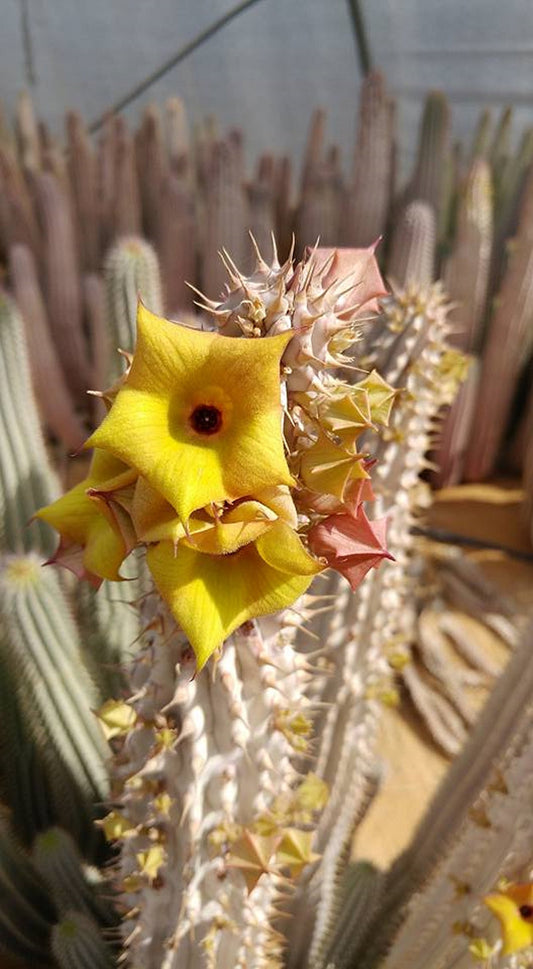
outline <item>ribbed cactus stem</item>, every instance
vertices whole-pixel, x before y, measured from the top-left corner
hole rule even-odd
[[[112,696],[119,695],[124,685],[124,671],[135,650],[140,630],[140,625],[137,605],[144,588],[141,575],[142,564],[137,558],[123,564],[122,573],[128,581],[121,584],[105,581],[97,591],[87,583],[80,587],[76,615],[80,628],[83,657],[89,672],[98,689],[101,702]]]
[[[298,777],[293,762],[298,742],[298,724],[309,709],[303,695],[309,677],[305,661],[290,645],[295,630],[276,618],[254,623],[231,637],[211,674],[205,670],[193,680],[194,662],[182,636],[154,599],[142,650],[130,671],[135,694],[128,702],[132,718],[116,753],[115,770],[122,816],[126,818],[120,867],[127,905],[138,908],[138,916],[126,930],[129,962],[139,969],[198,969],[206,965],[219,969],[280,966],[281,945],[270,921],[284,883],[274,857],[275,842],[291,822],[287,811]],[[255,827],[262,817],[270,827],[262,838]],[[143,825],[152,818],[151,837]],[[275,799],[288,805],[275,809]],[[265,855],[254,859],[254,849]]]
[[[333,247],[339,238],[340,232],[341,207],[344,200],[344,189],[339,164],[338,148],[332,146],[325,158],[315,166],[301,201],[297,217],[297,234],[301,244],[314,245],[319,240],[324,247]]]
[[[447,220],[447,212],[451,158],[450,151],[450,114],[447,100],[441,92],[435,91],[428,94],[421,123],[417,158],[411,182],[408,191],[408,199],[418,198],[431,204],[436,214],[438,238],[442,238]]]
[[[481,897],[495,888],[500,876],[519,881],[526,878],[531,859],[532,818],[529,806],[533,795],[532,747],[533,713],[531,698],[533,694],[533,671],[528,659],[531,648],[531,630],[498,682],[484,709],[467,745],[448,773],[415,836],[413,843],[394,865],[386,878],[383,897],[385,903],[361,944],[356,964],[364,969],[379,965],[391,969],[408,965],[414,969],[434,969],[438,966],[471,966],[472,958],[468,950],[469,939],[459,929],[464,925],[470,936],[494,938],[494,928],[489,911],[481,903]]]
[[[387,221],[392,185],[393,145],[393,115],[383,76],[376,72],[366,75],[361,86],[359,117],[352,178],[348,192],[347,206],[344,215],[342,234],[342,244],[348,246],[368,246],[375,242],[383,232]]]
[[[9,270],[15,298],[22,317],[25,337],[27,342],[33,385],[41,413],[50,430],[70,452],[80,448],[86,436],[86,431],[74,408],[73,401],[59,360],[56,346],[53,340],[39,283],[36,264],[31,249],[22,245],[15,245],[10,251]]]
[[[438,448],[433,461],[439,467],[431,481],[438,487],[449,487],[462,481],[469,442],[471,435],[479,384],[480,370],[478,361],[472,359],[465,379],[458,392],[457,397],[444,417],[438,432]]]
[[[91,966],[91,969],[112,969],[115,963],[110,950],[102,938],[97,924],[89,917],[79,912],[71,910],[66,912],[60,921],[53,927],[51,939],[51,949],[59,969],[78,969],[82,966]]]
[[[129,352],[134,350],[136,335],[136,317],[138,298],[155,314],[162,314],[162,298],[159,266],[157,256],[151,245],[137,236],[120,239],[108,254],[105,265],[105,273],[107,317],[112,349],[109,377],[115,377],[122,369],[119,356],[114,351],[119,349]]]
[[[144,231],[150,241],[156,242],[159,232],[159,223],[161,208],[161,187],[163,179],[168,170],[168,161],[160,112],[156,105],[149,105],[145,110],[141,126],[136,135],[136,152],[138,179],[141,196]]]
[[[115,191],[112,221],[113,239],[124,236],[139,235],[141,231],[141,207],[137,172],[133,141],[131,134],[124,119],[120,117],[116,119]]]
[[[270,155],[263,155],[259,161],[255,178],[248,187],[250,219],[249,227],[260,251],[267,252],[271,247],[272,234],[275,233],[275,164],[274,157]]]
[[[276,238],[278,246],[279,255],[282,262],[288,256],[291,244],[291,232],[294,220],[293,204],[291,195],[292,185],[292,174],[291,159],[285,156],[278,160],[275,175],[275,200]]]
[[[512,108],[508,107],[503,109],[494,133],[494,137],[490,146],[489,155],[489,159],[493,173],[495,188],[495,194],[498,199],[499,194],[500,180],[508,160],[510,152],[511,131],[513,119],[512,112]]]
[[[51,554],[56,543],[51,530],[45,523],[33,522],[29,528],[28,524],[36,509],[56,498],[59,488],[58,482],[49,465],[31,384],[30,367],[22,320],[13,301],[0,290],[0,371],[2,402],[0,409],[0,426],[2,461],[0,465],[0,504],[1,524],[0,545],[4,550],[16,552],[32,548],[39,549],[44,554]]]
[[[491,110],[487,108],[481,111],[478,120],[473,136],[470,154],[470,158],[472,162],[477,158],[486,158],[489,154],[491,143],[492,119]]]
[[[116,922],[113,910],[103,898],[98,898],[93,886],[89,883],[80,854],[74,841],[70,834],[60,827],[51,827],[37,836],[31,850],[31,860],[36,870],[49,890],[60,916],[71,909],[82,912],[103,924],[111,925]]]
[[[56,911],[44,884],[30,861],[11,836],[8,830],[6,822],[3,818],[0,827],[0,879],[2,886],[2,906],[0,906],[0,953],[5,951],[32,965],[49,965],[48,944],[52,922],[57,918]]]
[[[170,168],[175,171],[180,172],[184,162],[188,157],[190,149],[190,141],[188,120],[184,102],[179,97],[172,97],[167,100],[165,104],[166,136]]]
[[[394,695],[394,675],[388,661],[389,650],[404,651],[407,665],[416,627],[416,578],[411,573],[416,544],[410,529],[418,510],[420,472],[425,468],[435,416],[443,400],[438,374],[446,348],[447,309],[438,286],[423,293],[413,290],[385,303],[386,329],[369,360],[363,365],[378,368],[389,384],[406,388],[395,405],[390,428],[382,439],[364,442],[378,458],[374,488],[377,496],[376,515],[386,513],[389,519],[387,542],[396,562],[384,562],[379,570],[372,572],[354,595],[336,604],[329,634],[322,627],[321,635],[334,646],[335,669],[321,699],[332,703],[317,731],[320,738],[316,770],[331,786],[330,796],[318,826],[317,850],[324,854],[310,881],[310,892],[305,884],[299,894],[294,921],[289,928],[291,966],[306,964],[315,969],[324,966],[326,954],[335,945],[336,917],[355,826],[360,821],[377,780],[375,749],[381,709],[389,694]]]
[[[46,739],[84,797],[100,801],[106,796],[105,745],[90,705],[96,703],[96,694],[81,666],[79,636],[56,574],[51,568],[43,569],[39,558],[33,555],[9,556],[2,560],[0,579],[0,601],[6,656],[18,681],[22,699],[37,739]]]
[[[96,159],[93,147],[81,116],[76,112],[68,112],[66,119],[68,150],[68,165],[73,203],[76,217],[76,232],[81,264],[85,271],[95,271],[99,270],[100,253],[98,193]]]
[[[481,480],[490,476],[494,469],[507,424],[518,374],[527,359],[532,344],[533,292],[533,228],[530,216],[533,196],[533,173],[530,172],[524,191],[522,214],[516,237],[510,245],[509,262],[495,303],[482,358],[480,381],[471,439],[465,469],[466,480]]]
[[[237,265],[245,265],[248,249],[247,231],[249,218],[244,180],[241,137],[239,132],[233,132],[223,141],[218,142],[214,145],[209,162],[209,177],[206,185],[204,255],[202,277],[202,287],[204,292],[220,295],[226,279],[226,272],[218,253],[224,248],[230,252]]]
[[[96,273],[88,273],[83,276],[82,283],[84,314],[88,336],[91,362],[91,385],[90,390],[100,390],[108,385],[108,376],[110,368],[110,360],[111,350],[109,329],[106,316],[106,294],[104,282],[100,275]],[[104,402],[99,396],[91,395],[93,419],[95,424],[105,416],[106,411]]]
[[[509,156],[501,169],[501,173],[496,183],[497,188],[495,212],[495,267],[498,271],[495,282],[501,277],[505,262],[502,258],[505,240],[514,235],[519,221],[522,197],[530,167],[533,161],[533,128],[529,128],[524,133],[518,147],[513,155]]]
[[[493,235],[493,206],[491,173],[488,163],[479,157],[472,164],[459,200],[456,221],[456,235],[452,253],[447,262],[444,274],[444,284],[451,302],[455,304],[450,316],[453,327],[451,339],[455,345],[468,352],[479,350],[482,336],[481,326],[486,308],[491,260]]]
[[[191,184],[190,174],[184,166],[181,173],[170,172],[163,177],[161,187],[161,205],[157,243],[163,283],[165,308],[171,318],[192,308],[193,294],[187,283],[194,284],[197,278],[197,222],[195,193]]]
[[[391,249],[387,264],[387,275],[395,286],[402,288],[412,285],[423,287],[433,283],[435,276],[436,236],[435,214],[432,207],[426,202],[415,200],[407,205],[400,214],[393,232]]]
[[[89,372],[87,353],[82,324],[82,311],[80,282],[75,234],[71,216],[70,204],[61,186],[52,174],[45,172],[34,175],[34,188],[38,213],[43,231],[43,247],[45,288],[50,324],[68,385],[77,396],[84,400],[88,384]]]
[[[28,245],[37,254],[40,249],[40,235],[27,186],[16,160],[14,152],[8,145],[0,144],[0,244],[6,253],[10,245],[21,242]]]
[[[336,969],[351,969],[354,957],[369,919],[382,900],[384,881],[384,875],[368,863],[360,862],[349,866],[339,892],[339,904],[335,920],[335,930],[321,964],[324,968],[334,965]]]

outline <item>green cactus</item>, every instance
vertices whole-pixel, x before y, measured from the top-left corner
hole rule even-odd
[[[435,274],[436,240],[435,215],[432,208],[427,202],[413,201],[408,204],[399,216],[393,232],[391,247],[387,262],[387,275],[396,287],[403,288],[413,285],[423,287],[433,282]]]
[[[427,96],[421,122],[417,157],[413,174],[407,190],[407,201],[418,199],[425,201],[433,207],[436,219],[438,241],[442,242],[447,233],[450,213],[451,189],[450,179],[451,167],[450,128],[450,114],[447,100],[441,92],[434,91]]]
[[[383,75],[375,72],[367,75],[361,85],[359,117],[352,174],[344,210],[340,238],[345,246],[371,246],[385,231],[393,186],[393,162],[394,116]],[[332,239],[324,244],[334,245],[337,240]]]
[[[4,557],[0,577],[0,609],[2,620],[2,661],[10,671],[11,678],[17,685],[17,698],[21,716],[27,719],[30,735],[40,754],[38,763],[47,776],[49,795],[53,800],[55,817],[76,836],[86,839],[86,851],[90,854],[99,843],[92,825],[94,814],[91,802],[103,802],[108,789],[105,767],[105,745],[91,707],[96,704],[96,694],[82,665],[78,634],[57,575],[51,568],[42,569],[42,561],[34,553]]]
[[[119,240],[107,255],[105,267],[107,320],[113,351],[109,367],[108,380],[114,379],[123,370],[116,349],[131,352],[135,346],[136,332],[136,311],[139,297],[150,310],[158,315],[162,314],[162,299],[160,275],[157,257],[152,247],[140,238],[134,236]]]
[[[0,418],[2,460],[0,468],[0,546],[4,551],[17,552],[34,548],[46,555],[52,552],[55,542],[51,529],[44,523],[30,520],[36,509],[56,497],[59,490],[59,484],[49,465],[31,384],[29,361],[22,320],[13,301],[0,290],[0,373],[4,395]]]
[[[97,925],[94,921],[84,914],[76,911],[70,911],[65,913],[61,920],[52,928],[51,947],[52,953],[57,961],[58,969],[78,969],[82,966],[90,966],[94,969],[112,969],[116,963],[111,953],[102,938]]]
[[[368,431],[362,445],[380,460],[373,476],[378,508],[390,517],[389,542],[397,563],[384,562],[352,598],[343,579],[318,579],[310,594],[282,616],[256,620],[235,633],[210,675],[196,674],[184,638],[147,582],[142,561],[125,566],[126,582],[77,592],[73,622],[73,585],[40,564],[54,550],[48,527],[30,516],[58,493],[54,475],[39,427],[20,316],[10,297],[0,293],[0,374],[4,388],[0,451],[1,557],[0,566],[0,694],[4,722],[0,742],[0,796],[6,811],[0,826],[0,948],[38,969],[111,969],[118,953],[106,940],[122,938],[124,959],[137,969],[256,967],[303,969],[451,969],[488,950],[495,969],[516,965],[497,953],[495,924],[480,905],[481,894],[496,890],[498,876],[529,878],[531,831],[530,669],[524,644],[503,675],[479,725],[447,651],[454,648],[467,658],[468,674],[492,681],[498,672],[448,606],[461,606],[514,646],[518,622],[456,549],[434,559],[413,533],[429,490],[419,482],[434,435],[437,408],[450,399],[456,365],[448,359],[447,307],[438,289],[429,288],[433,246],[426,216],[435,209],[442,244],[449,226],[449,108],[441,95],[431,95],[427,103],[416,169],[404,203],[415,222],[397,227],[399,280],[409,288],[387,301],[380,321],[355,321],[361,336],[348,367],[374,368],[401,390],[389,429]],[[137,292],[152,311],[163,313],[156,258],[160,258],[169,310],[183,311],[181,273],[194,282],[197,254],[207,289],[216,295],[222,277],[215,248],[226,246],[241,264],[250,214],[265,231],[275,216],[287,250],[293,220],[289,164],[268,153],[248,196],[240,137],[207,133],[195,153],[190,150],[181,102],[168,104],[165,124],[156,108],[148,108],[134,144],[122,121],[108,120],[96,155],[78,115],[69,120],[69,167],[44,129],[39,136],[26,98],[19,113],[22,169],[9,131],[0,140],[0,246],[25,315],[37,274],[44,280],[44,313],[55,327],[56,347],[83,422],[89,413],[82,389],[106,386],[107,343],[133,349]],[[472,330],[479,330],[488,284],[491,176],[495,186],[496,222],[493,267],[503,267],[502,246],[522,209],[493,323],[506,316],[508,343],[495,354],[488,341],[484,356],[500,417],[505,410],[526,346],[531,193],[523,188],[532,139],[528,133],[515,157],[506,160],[509,117],[505,115],[490,147],[486,116],[476,135],[476,159],[458,199],[456,236],[448,270]],[[451,757],[467,743],[406,854],[387,873],[350,860],[353,833],[382,783],[375,744],[384,706],[407,697],[415,705],[421,727]],[[285,326],[288,304],[318,282],[314,270],[278,266],[259,260],[250,277],[231,267],[231,294],[206,306],[238,333]],[[365,227],[387,221],[393,167],[391,107],[380,79],[373,76],[364,86],[356,183],[377,185],[355,213]],[[334,245],[338,241],[342,180],[337,152],[323,153],[324,115],[316,115],[304,171],[299,217]],[[318,326],[311,341],[304,325],[286,369],[288,395],[320,382],[327,344]],[[141,221],[158,255],[140,238],[120,240],[107,264],[107,314],[102,304],[101,253],[120,228],[140,230]],[[343,335],[332,340],[330,366],[345,365]],[[93,820],[107,811],[103,826],[115,845],[114,863]],[[478,441],[486,443],[487,409],[479,406],[475,424]],[[109,753],[92,712],[112,695],[99,714],[112,746]],[[454,888],[467,875],[473,889],[459,897]],[[46,421],[55,438],[62,434],[49,415]],[[185,253],[195,220],[200,231]],[[67,319],[75,324],[63,348]],[[118,931],[117,908],[128,913]]]

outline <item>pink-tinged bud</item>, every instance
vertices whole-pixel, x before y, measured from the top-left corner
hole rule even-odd
[[[309,532],[309,547],[316,556],[325,558],[329,566],[342,574],[349,582],[353,591],[357,588],[369,570],[379,566],[383,559],[395,560],[386,547],[386,535],[387,519],[383,518],[375,521],[370,521],[360,507],[356,515],[348,513],[332,515],[313,527]]]
[[[342,313],[342,304],[347,309],[352,308],[351,319],[356,318],[361,315],[380,312],[378,299],[387,295],[387,290],[381,275],[375,255],[375,251],[380,239],[367,248],[333,248],[319,247],[316,251],[317,264],[324,267],[331,261],[328,271],[322,282],[326,287],[336,280],[347,279],[348,289],[350,281],[353,285],[351,289],[341,297],[336,307],[337,313]],[[354,304],[358,307],[357,313],[353,313]]]

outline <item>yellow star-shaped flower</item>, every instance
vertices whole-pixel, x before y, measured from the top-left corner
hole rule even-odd
[[[138,339],[130,372],[109,413],[86,445],[105,449],[135,468],[176,510],[182,522],[186,524],[192,512],[213,502],[237,499],[271,485],[293,484],[285,457],[281,428],[280,377],[280,359],[291,337],[291,332],[260,340],[229,338],[216,333],[198,331],[157,317],[140,304],[138,312]]]
[[[191,540],[182,540],[176,547],[171,541],[162,541],[147,550],[147,563],[159,591],[188,637],[201,669],[209,657],[235,629],[250,619],[275,612],[292,604],[308,587],[313,576],[323,569],[323,565],[309,554],[292,528],[283,522],[275,521],[256,540],[240,546],[235,552],[224,554],[209,554],[192,545]]]
[[[53,503],[37,511],[35,516],[47,522],[58,531],[61,537],[61,543],[53,561],[71,568],[80,574],[73,564],[72,550],[73,546],[82,548],[81,561],[85,576],[96,576],[100,579],[120,580],[119,567],[134,543],[134,535],[128,535],[127,515],[123,522],[118,508],[114,514],[108,497],[132,485],[138,473],[111,454],[96,450],[93,456],[88,475],[85,479]],[[101,497],[102,492],[106,495],[105,499]]]

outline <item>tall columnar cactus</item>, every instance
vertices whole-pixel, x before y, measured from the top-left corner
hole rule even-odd
[[[173,325],[140,308],[137,348],[126,380],[111,392],[109,414],[89,442],[97,448],[87,480],[38,515],[59,527],[67,555],[72,542],[82,547],[80,567],[91,578],[118,578],[118,568],[133,544],[147,545],[146,560],[157,589],[143,598],[144,644],[130,666],[131,699],[106,702],[99,715],[115,751],[115,809],[104,821],[105,830],[123,843],[117,880],[127,908],[139,914],[125,922],[125,948],[132,965],[150,967],[280,964],[283,943],[273,919],[286,885],[314,858],[312,825],[327,796],[327,784],[298,771],[296,761],[308,748],[313,700],[306,695],[312,671],[311,661],[293,648],[294,631],[322,598],[311,595],[289,609],[327,563],[346,574],[353,588],[387,556],[384,520],[368,520],[361,504],[371,494],[367,463],[355,445],[361,431],[387,422],[394,391],[374,373],[353,387],[327,372],[347,362],[341,350],[354,339],[358,315],[372,309],[382,285],[371,250],[311,254],[306,263],[268,266],[259,254],[253,275],[244,278],[230,263],[230,291],[224,303],[206,303],[223,335]],[[283,394],[291,470],[287,464],[280,428],[280,356],[282,360]],[[226,639],[213,669],[201,668]],[[300,491],[289,491],[297,475]],[[154,379],[163,381],[154,397]],[[171,468],[179,460],[180,476]]]
[[[0,952],[7,952],[15,958],[15,965],[30,966],[42,969],[75,969],[88,964],[94,969],[110,969],[114,962],[112,949],[104,939],[95,916],[109,929],[117,922],[99,892],[105,886],[92,884],[90,871],[81,859],[70,837],[62,829],[52,828],[39,835],[29,857],[13,839],[3,819],[0,825],[0,875],[3,899],[0,915]]]
[[[418,478],[426,463],[433,421],[446,396],[446,384],[441,378],[444,371],[448,332],[446,306],[438,287],[421,294],[405,293],[385,303],[385,329],[363,365],[386,374],[387,382],[402,388],[389,425],[378,439],[365,444],[378,461],[373,481],[378,512],[388,514],[388,547],[395,558],[370,575],[354,596],[339,588],[332,619],[311,626],[332,649],[328,654],[333,667],[320,698],[330,704],[317,724],[319,742],[316,771],[332,789],[318,826],[317,849],[322,855],[308,881],[301,886],[294,920],[289,927],[290,966],[307,965],[312,969],[323,969],[339,928],[337,922],[354,832],[378,781],[375,747],[383,704],[395,701],[395,668],[410,689],[411,651],[416,638],[416,542],[410,529],[427,497]],[[383,387],[383,406],[391,406],[386,391]]]
[[[223,248],[231,251],[240,264],[244,263],[247,255],[246,230],[248,222],[247,199],[245,190],[242,148],[242,138],[239,132],[234,131],[223,141],[218,141],[212,146],[207,163],[208,179],[204,194],[204,220],[202,228],[202,242],[205,254],[202,276],[202,284],[204,291],[220,294],[225,279],[224,272],[218,253]]]
[[[334,146],[327,154],[324,149],[325,124],[326,118],[325,112],[317,110],[312,117],[302,171],[300,199],[295,217],[296,232],[300,245],[314,245],[319,238],[324,247],[332,246],[339,239],[342,207],[344,199],[344,187],[339,165],[338,153]]]
[[[478,351],[482,340],[480,328],[486,310],[493,239],[493,205],[491,171],[486,161],[479,157],[472,162],[458,205],[454,251],[445,265],[444,282],[450,300],[457,304],[450,315],[455,327],[451,338],[455,345],[468,352]]]
[[[533,223],[532,219],[533,177],[531,171],[525,186],[522,212],[516,236],[509,248],[509,261],[496,299],[482,356],[480,381],[465,472],[466,480],[478,480],[486,478],[493,472],[510,413],[517,377],[528,358],[533,342],[531,322],[533,315],[533,292],[531,283],[533,266]]]
[[[427,202],[433,206],[436,218],[438,238],[441,242],[447,231],[451,190],[450,117],[447,100],[441,92],[431,92],[427,98],[421,123],[417,159],[411,181],[407,189],[407,200],[420,199]]]
[[[433,283],[435,276],[436,242],[436,232],[435,215],[432,207],[427,202],[414,201],[407,204],[398,219],[392,237],[391,249],[387,262],[387,274],[393,284],[401,289],[410,286],[423,287]]]
[[[99,269],[100,245],[96,156],[82,119],[78,113],[70,112],[66,119],[66,125],[68,144],[68,164],[73,203],[76,215],[77,242],[82,266],[85,271],[94,272]]]
[[[89,386],[89,378],[86,348],[82,324],[81,288],[77,262],[77,249],[69,202],[55,176],[47,171],[34,175],[34,189],[39,218],[42,228],[45,269],[44,282],[50,321],[67,382],[74,394],[80,399]]]
[[[393,151],[394,129],[392,108],[383,76],[378,73],[371,73],[363,81],[361,89],[359,116],[352,177],[349,185],[347,202],[341,228],[343,245],[367,246],[375,242],[385,231],[393,185]],[[334,239],[328,244],[335,244]]]
[[[407,965],[420,969],[481,966],[514,967],[528,962],[511,953],[533,939],[533,933],[528,933],[528,910],[513,902],[513,884],[531,881],[531,794],[532,668],[528,658],[531,648],[530,630],[494,691],[464,751],[451,768],[421,824],[411,845],[387,873],[381,892],[382,904],[376,907],[352,960],[338,962],[338,967],[395,969]],[[499,914],[503,924],[504,949],[496,920],[490,914],[489,907]],[[521,919],[525,931],[520,936]]]
[[[34,522],[28,527],[31,517],[42,502],[48,502],[58,493],[59,485],[49,464],[32,390],[28,353],[24,335],[24,326],[16,306],[10,298],[0,290],[0,371],[4,398],[0,413],[1,448],[3,459],[0,466],[0,505],[1,521],[0,546],[4,552],[20,552],[34,548],[45,554],[50,554],[55,544],[52,532],[44,523]]]
[[[129,352],[135,344],[137,304],[139,297],[146,306],[155,313],[162,313],[162,293],[159,266],[156,255],[150,244],[135,236],[119,240],[108,254],[105,267],[106,287],[107,322],[112,351],[109,366],[108,379],[117,376],[122,370],[117,349]]]
[[[73,451],[80,447],[86,435],[82,422],[75,412],[73,402],[53,339],[40,286],[34,257],[30,249],[22,245],[15,245],[10,249],[9,260],[10,277],[16,301],[21,314],[25,337],[28,347],[33,386],[44,421],[52,433],[59,438],[68,450]]]

